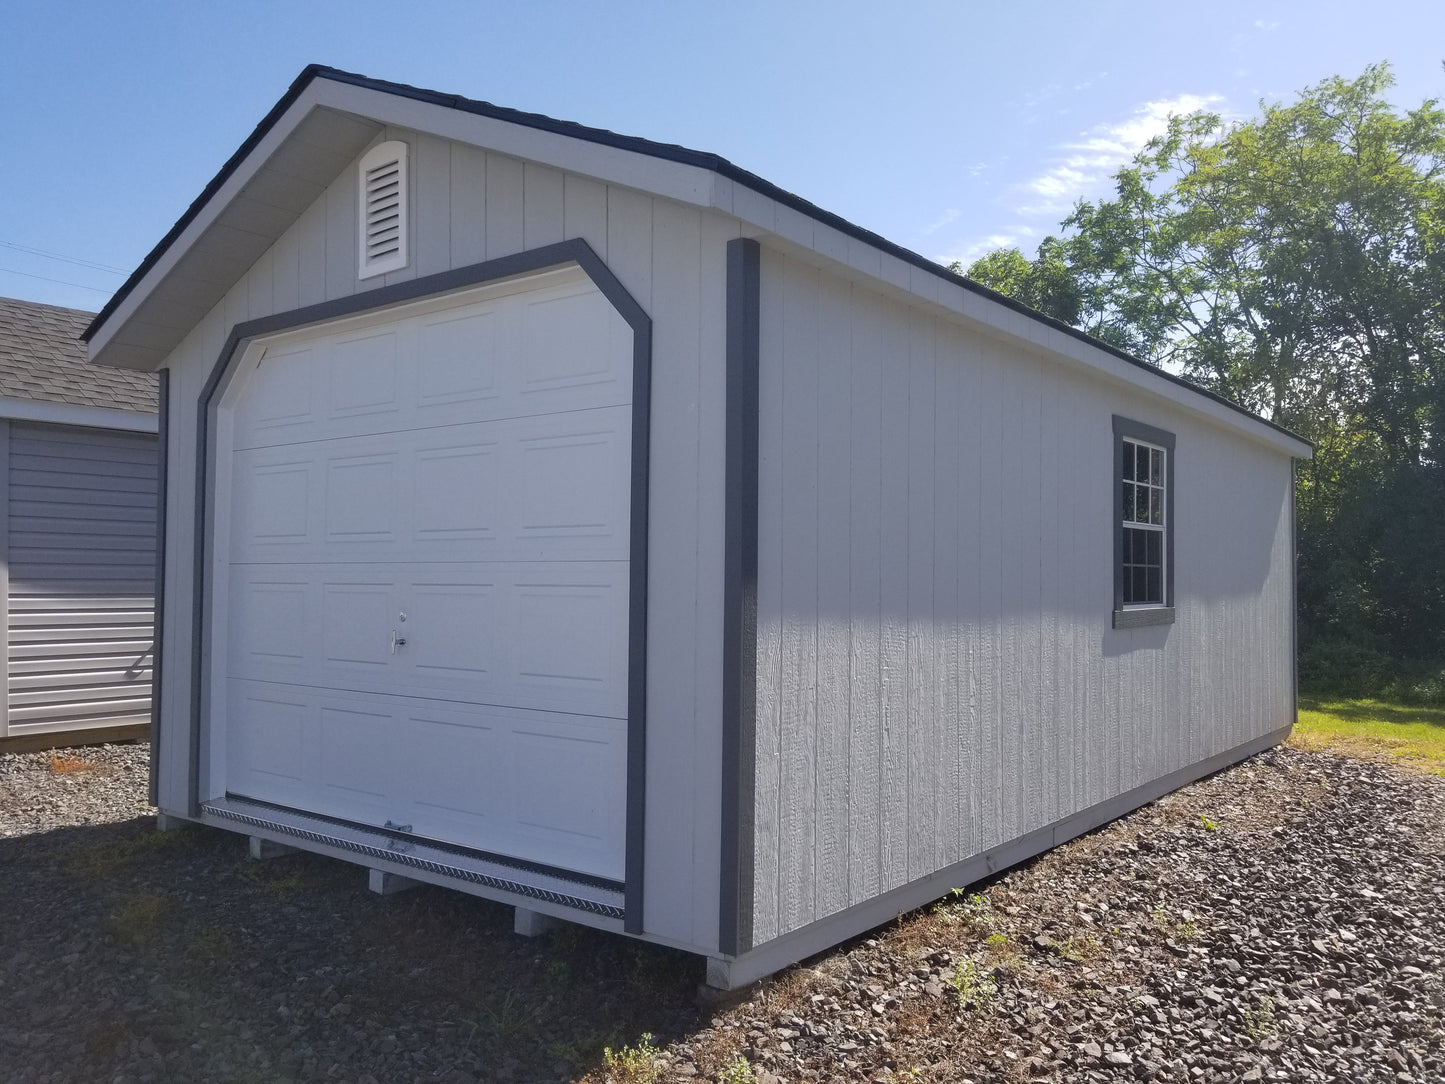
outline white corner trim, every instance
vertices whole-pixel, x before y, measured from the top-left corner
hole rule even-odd
[[[158,430],[158,415],[111,409],[40,401],[0,398],[0,418],[14,420],[156,434]]]

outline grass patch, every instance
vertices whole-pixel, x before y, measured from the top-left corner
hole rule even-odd
[[[1301,699],[1298,723],[1288,744],[1294,747],[1311,751],[1331,751],[1356,756],[1400,759],[1433,774],[1445,776],[1445,709],[1411,706],[1379,700],[1361,700]]]

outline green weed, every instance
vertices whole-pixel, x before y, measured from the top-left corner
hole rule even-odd
[[[624,1046],[615,1052],[610,1046],[604,1049],[603,1059],[606,1078],[609,1084],[660,1084],[663,1072],[657,1063],[662,1051],[653,1044],[653,1036],[649,1033],[643,1033],[636,1046]]]
[[[982,1012],[988,1010],[997,991],[997,986],[990,972],[984,968],[980,967],[974,959],[968,958],[956,968],[950,982],[957,995],[960,1004]]]

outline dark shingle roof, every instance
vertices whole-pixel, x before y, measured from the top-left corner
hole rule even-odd
[[[0,297],[0,397],[149,413],[157,413],[157,382],[154,374],[94,366],[86,361],[86,351],[80,337],[95,314],[90,312]]]

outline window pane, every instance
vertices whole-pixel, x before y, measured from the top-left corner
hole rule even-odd
[[[1162,489],[1152,489],[1150,493],[1151,508],[1150,513],[1150,522],[1161,526],[1164,522],[1163,499],[1164,495]]]
[[[1162,604],[1163,600],[1161,585],[1161,570],[1156,567],[1147,568],[1146,596],[1145,601]]]
[[[1137,603],[1147,602],[1146,585],[1147,576],[1146,569],[1139,567],[1134,567],[1131,571],[1133,586],[1133,601]]]
[[[1150,449],[1150,461],[1149,480],[1153,485],[1160,486],[1164,485],[1163,470],[1163,451],[1158,449]]]
[[[1161,531],[1139,532],[1146,536],[1146,552],[1142,562],[1154,566],[1162,565],[1162,551],[1163,535]]]
[[[1137,461],[1135,478],[1139,481],[1147,481],[1149,477],[1149,471],[1148,467],[1149,457],[1149,449],[1141,445],[1135,445]]]
[[[1123,459],[1122,475],[1124,480],[1133,480],[1135,476],[1135,444],[1126,440],[1123,445]]]
[[[1122,518],[1125,522],[1133,520],[1135,515],[1135,498],[1136,486],[1132,483],[1123,481]]]

